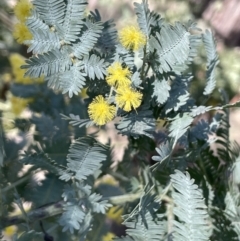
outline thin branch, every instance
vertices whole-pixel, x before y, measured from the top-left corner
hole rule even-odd
[[[46,206],[41,207],[34,210],[30,211],[26,214],[29,222],[30,223],[42,220],[51,217],[61,214],[63,211],[64,202],[62,201],[58,201],[60,202],[50,204]],[[117,205],[122,204],[128,202],[132,202],[141,197],[142,193],[138,193],[134,194],[129,194],[117,196],[109,197],[108,199],[112,204]],[[0,226],[3,228],[13,225],[15,225],[26,222],[26,218],[22,215],[18,215],[16,216],[8,217],[6,218],[0,217]]]
[[[30,223],[42,220],[43,219],[55,216],[61,214],[63,211],[63,201],[62,201],[42,207],[31,211],[26,214]],[[26,218],[22,215],[18,215],[14,216],[5,218],[0,217],[0,226],[3,228],[13,225],[15,225],[26,222]]]

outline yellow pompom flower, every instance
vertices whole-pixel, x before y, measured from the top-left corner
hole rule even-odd
[[[129,88],[119,88],[117,91],[116,97],[115,99],[118,106],[124,110],[128,112],[131,111],[132,107],[135,109],[140,106],[142,99],[143,94],[133,89],[128,87]]]
[[[10,100],[11,104],[11,109],[13,113],[17,116],[21,114],[21,113],[28,105],[30,103],[33,101],[33,98],[20,98],[15,96],[11,96]]]
[[[13,36],[17,41],[18,43],[23,44],[25,40],[31,40],[33,38],[32,34],[29,30],[25,24],[20,22],[20,23],[15,24],[13,32]]]
[[[12,68],[12,72],[15,79],[14,81],[15,83],[24,84],[29,84],[40,83],[44,82],[44,78],[43,77],[35,78],[31,78],[28,76],[24,77],[26,70],[27,69],[21,69],[21,66],[25,64],[25,58],[21,55],[17,53],[12,53],[14,54],[10,54],[9,59]]]
[[[130,26],[126,26],[126,27],[119,31],[119,40],[122,45],[127,49],[135,51],[139,50],[142,47],[146,44],[146,36],[141,31],[139,28],[131,25]]]
[[[90,119],[94,121],[97,125],[103,125],[107,123],[113,119],[116,113],[116,107],[112,105],[109,105],[109,104],[104,98],[102,95],[98,95],[100,96],[95,97],[91,104],[89,104],[88,108],[88,112]]]
[[[21,21],[24,22],[26,18],[30,16],[31,14],[31,10],[33,6],[32,5],[29,1],[30,0],[20,0],[16,5],[14,8],[14,12],[16,17]]]
[[[102,241],[112,241],[115,236],[112,232],[108,232],[107,234],[103,236]]]
[[[112,86],[116,85],[117,86],[126,86],[130,85],[131,81],[130,79],[131,75],[131,71],[127,68],[129,67],[123,68],[120,62],[114,62],[111,66],[107,68],[107,75],[106,80],[108,84],[108,85]]]

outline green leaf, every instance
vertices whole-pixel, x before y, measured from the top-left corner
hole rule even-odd
[[[25,200],[28,201],[32,202],[34,206],[39,207],[48,203],[54,202],[58,202],[61,198],[62,192],[62,190],[64,186],[64,182],[60,180],[59,179],[55,174],[46,174],[46,179],[41,182],[41,184],[34,183],[29,185],[25,190]]]
[[[32,241],[36,239],[37,238],[41,238],[42,240],[43,236],[42,232],[37,232],[33,230],[32,230],[28,232],[24,232],[18,237],[15,239],[14,237],[13,241]]]

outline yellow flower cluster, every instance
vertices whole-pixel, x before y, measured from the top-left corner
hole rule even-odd
[[[42,83],[43,83],[44,79],[43,77],[37,78],[24,77],[26,71],[25,69],[21,69],[21,66],[25,64],[25,58],[21,55],[17,53],[14,53],[10,55],[9,60],[12,68],[12,72],[14,76],[15,80],[15,83],[24,84]]]
[[[131,72],[127,67],[123,68],[120,62],[114,62],[107,70],[107,75],[106,80],[109,85],[113,88],[114,86],[116,92],[115,101],[118,107],[122,108],[123,110],[128,112],[139,107],[141,103],[143,94],[138,91],[134,90],[131,86]],[[116,113],[116,109],[113,105],[109,105],[109,103],[100,95],[95,98],[88,108],[89,118],[99,125],[103,125],[112,120]]]
[[[139,107],[142,100],[143,94],[136,90],[131,87],[131,78],[132,74],[128,67],[123,67],[120,62],[115,62],[107,68],[107,72],[106,81],[109,86],[111,86],[111,90],[115,90],[116,94],[115,98],[115,102],[117,106],[127,112],[128,112]],[[103,97],[104,96],[98,95],[88,107],[89,118],[99,125],[103,125],[112,120],[116,113],[116,108],[108,103]],[[138,27],[132,26],[128,26],[119,31],[119,38],[120,42],[125,48],[130,50],[137,51],[146,44],[146,36],[142,33]]]
[[[146,36],[141,32],[139,28],[131,25],[129,26],[128,26],[119,31],[119,40],[123,47],[130,50],[136,51],[138,50],[146,44]]]
[[[16,17],[17,17],[20,22],[16,24],[15,24],[14,28],[13,33],[14,38],[16,39],[18,43],[23,44],[25,40],[30,40],[33,38],[32,34],[27,27],[25,23],[27,16],[28,18],[31,14],[31,11],[33,7],[29,0],[20,0],[18,2],[14,8],[14,12]]]

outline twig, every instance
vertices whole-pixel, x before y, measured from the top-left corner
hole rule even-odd
[[[42,220],[51,217],[61,214],[63,211],[63,207],[64,203],[63,201],[59,201],[59,202],[51,204],[48,205],[31,211],[26,214],[29,222],[30,223]],[[128,202],[132,202],[139,198],[143,194],[141,193],[138,193],[134,194],[129,194],[111,197],[107,198],[112,204],[117,205],[122,204]],[[0,217],[0,226],[3,228],[13,225],[15,225],[26,222],[26,218],[22,215],[18,215],[16,216],[8,217],[6,218]]]
[[[47,218],[55,216],[62,213],[63,211],[63,201],[62,201],[42,207],[31,211],[26,214],[30,223],[34,222]],[[17,215],[12,217],[2,218],[0,216],[0,226],[3,228],[13,225],[14,225],[26,222],[26,220],[24,216],[22,215]]]

